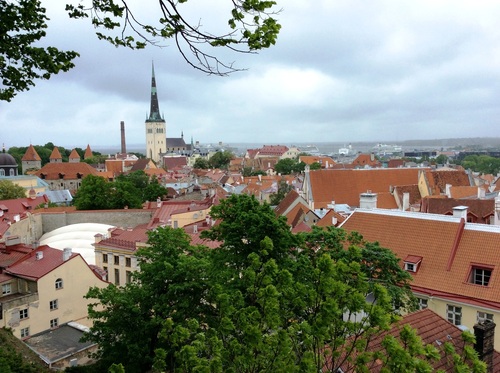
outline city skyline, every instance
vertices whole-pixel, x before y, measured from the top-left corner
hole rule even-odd
[[[187,66],[170,40],[166,49],[149,47],[141,51],[119,49],[97,40],[89,22],[69,20],[60,3],[50,0],[42,2],[50,18],[47,43],[63,49],[74,49],[82,54],[72,71],[54,76],[48,81],[39,81],[30,91],[21,93],[9,103],[0,102],[0,122],[7,129],[1,139],[6,148],[51,142],[61,146],[94,147],[109,146],[120,143],[119,122],[125,121],[128,144],[145,143],[145,120],[149,111],[151,64],[154,60],[160,110],[167,123],[167,137],[179,137],[183,132],[187,143],[192,139],[205,143],[243,143],[282,144],[328,142],[345,143],[361,141],[398,143],[413,139],[484,137],[500,137],[499,117],[500,81],[500,30],[495,26],[500,14],[500,4],[493,2],[448,1],[394,2],[378,0],[369,4],[359,1],[317,1],[313,6],[302,0],[293,0],[277,4],[283,9],[278,18],[283,27],[276,45],[255,55],[221,53],[225,60],[235,61],[236,67],[249,69],[224,78],[204,75]],[[219,16],[221,4],[197,5],[197,13],[188,13],[207,22],[225,24]]]

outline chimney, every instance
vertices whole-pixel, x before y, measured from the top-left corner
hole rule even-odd
[[[95,238],[95,242],[96,244],[100,242],[103,239],[103,235],[101,233],[97,233],[94,237]]]
[[[72,253],[72,249],[70,248],[64,248],[63,251],[63,261],[66,261],[71,257]]]
[[[454,207],[453,208],[453,217],[461,218],[467,221],[468,206],[456,206]]]
[[[21,239],[20,236],[16,235],[12,235],[14,236],[7,236],[5,242],[6,246],[11,246],[16,245],[21,243]]]
[[[126,150],[125,133],[125,128],[124,121],[122,121],[120,122],[121,136],[121,152],[122,154],[126,154]]]
[[[500,225],[500,195],[495,198],[495,202],[494,207],[495,205],[494,216],[494,225]]]
[[[38,251],[36,252],[35,253],[35,260],[39,260],[43,259],[43,253],[42,251]]]
[[[484,188],[480,187],[478,187],[478,193],[477,195],[478,199],[484,199],[485,197],[486,192]]]
[[[410,205],[410,194],[408,192],[404,192],[406,193],[403,193],[402,209],[403,211],[407,211],[409,209]]]
[[[474,325],[474,333],[476,340],[474,347],[477,353],[479,358],[487,364],[487,373],[493,373],[494,351],[494,331],[496,324],[490,321],[485,321],[485,322]]]
[[[451,198],[451,189],[452,185],[450,184],[446,184],[445,187],[445,193],[448,198]]]
[[[369,209],[373,209],[377,207],[377,194],[370,191],[365,192],[367,193],[361,193],[360,196],[360,208]]]

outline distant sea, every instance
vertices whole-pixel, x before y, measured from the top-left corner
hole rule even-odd
[[[390,141],[356,142],[318,142],[274,143],[270,142],[264,143],[221,143],[225,149],[229,148],[237,154],[242,154],[248,149],[253,149],[260,148],[265,145],[277,145],[296,146],[300,149],[312,149],[317,148],[320,154],[339,154],[339,149],[350,147],[352,152],[367,152],[376,151],[378,148],[386,146],[397,146],[401,147],[403,151],[424,150],[430,150],[445,151],[452,148],[457,149],[469,150],[474,149],[500,149],[500,137],[496,138],[468,138],[421,140],[407,140],[399,142]],[[115,154],[120,151],[120,146],[98,146],[92,147],[92,151],[97,151],[103,154]],[[145,144],[127,144],[127,152],[132,153],[145,153]],[[217,149],[220,143],[203,143],[202,146],[211,145]]]

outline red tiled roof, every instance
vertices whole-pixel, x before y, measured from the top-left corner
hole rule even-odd
[[[436,196],[426,197],[422,199],[421,212],[445,215],[453,215],[453,208],[457,206],[467,206],[468,212],[477,217],[477,223],[485,223],[489,224],[489,217],[494,214],[495,202],[493,199],[465,199],[443,198],[436,198]]]
[[[411,286],[414,290],[427,294],[433,294],[500,310],[500,269],[494,270],[488,286],[481,286],[469,283],[468,278],[473,263],[496,266],[500,263],[500,227],[469,223],[463,224],[459,218],[419,213],[408,213],[380,210],[357,210],[340,226],[348,231],[357,231],[369,242],[379,242],[381,246],[390,249],[402,260],[410,255],[423,257],[422,262],[417,273],[412,273],[413,279]]]
[[[105,247],[118,248],[133,251],[135,251],[137,242],[141,242],[146,243],[148,238],[147,233],[148,230],[147,225],[140,225],[133,228],[127,229],[116,229],[111,232],[111,237],[106,239],[101,240],[97,245],[101,247]]]
[[[76,150],[77,149],[73,149],[68,158],[71,159],[76,159],[80,160],[80,156]]]
[[[478,187],[476,186],[451,186],[450,189],[450,198],[457,198],[455,199],[470,197],[477,197],[478,195]]]
[[[92,158],[93,156],[91,149],[89,144],[88,144],[84,154],[84,159]]]
[[[63,256],[63,251],[44,245],[33,251],[30,254],[8,268],[6,272],[13,275],[33,280],[38,280],[64,263]],[[81,254],[72,253],[68,260],[71,260]],[[41,259],[37,259],[37,253],[42,253],[43,257]]]
[[[390,334],[398,339],[404,325],[408,325],[415,329],[417,334],[425,345],[430,344],[437,348],[440,352],[441,358],[432,364],[434,371],[441,370],[444,372],[455,372],[453,363],[446,355],[444,349],[444,343],[448,342],[453,344],[455,349],[459,356],[463,356],[463,347],[462,331],[456,326],[441,317],[434,312],[428,309],[424,309],[407,315],[393,325],[389,331],[383,332],[371,339],[367,348],[370,351],[376,351],[383,350],[382,343],[383,339]],[[500,372],[500,354],[494,351],[494,372]],[[367,368],[372,372],[379,372],[381,368],[381,361],[376,361]],[[346,364],[341,367],[343,372],[354,372],[354,367]]]
[[[260,150],[259,148],[258,155],[261,156],[280,156],[282,155],[290,149],[286,146],[278,145],[264,145]]]
[[[352,164],[355,166],[359,166],[364,167],[364,166],[375,167],[380,167],[381,163],[377,160],[373,154],[360,154],[353,160]]]
[[[303,162],[308,165],[310,165],[314,163],[320,163],[322,168],[330,168],[337,163],[330,157],[324,156],[299,156],[299,161]]]
[[[33,213],[35,209],[38,205],[47,203],[49,201],[46,195],[41,196],[33,198],[21,198],[17,199],[5,200],[0,201],[0,209],[3,214],[0,219],[0,238],[9,228],[11,223],[15,222],[15,218],[18,214],[20,219],[23,219],[27,217],[27,212]]]
[[[314,208],[326,208],[329,203],[333,200],[338,204],[347,204],[351,206],[359,206],[360,194],[370,190],[374,193],[385,193],[390,192],[390,186],[416,184],[418,181],[418,175],[419,169],[415,168],[398,168],[396,169],[364,169],[350,170],[346,169],[314,170],[309,172],[309,177],[314,204]],[[380,201],[386,202],[385,198],[381,196]],[[389,208],[395,205],[391,202]],[[379,204],[378,207],[386,207]]]
[[[183,156],[184,157],[163,157],[163,163],[164,167],[168,170],[178,167],[182,167],[187,166],[187,157]]]
[[[316,225],[320,227],[335,226],[337,226],[341,224],[346,218],[342,215],[333,210],[329,210],[317,223]],[[336,220],[336,224],[332,224],[334,219]]]
[[[23,156],[21,160],[24,161],[41,161],[41,159],[35,148],[34,148],[32,144],[30,144],[30,145]]]
[[[449,184],[453,186],[470,186],[471,184],[469,178],[467,174],[464,170],[446,169],[441,169],[437,170],[425,170],[425,176],[428,183],[431,194],[438,194],[446,192],[446,184]]]
[[[99,172],[92,167],[86,163],[82,162],[69,163],[68,161],[63,163],[48,163],[44,165],[41,169],[35,172],[35,175],[43,179],[50,180],[55,180],[60,179],[61,174],[65,180],[71,180],[80,178],[83,179],[86,175],[102,176]],[[77,177],[79,173],[80,177]]]
[[[58,148],[59,147],[54,147],[54,148],[49,158],[50,159],[62,159],[62,156]]]

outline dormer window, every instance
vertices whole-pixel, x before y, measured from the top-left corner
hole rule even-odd
[[[418,270],[422,260],[422,257],[420,256],[408,255],[404,261],[404,268],[406,271],[416,273]]]
[[[492,275],[493,268],[489,266],[472,265],[472,266],[469,277],[469,282],[476,285],[484,286],[488,286]]]

